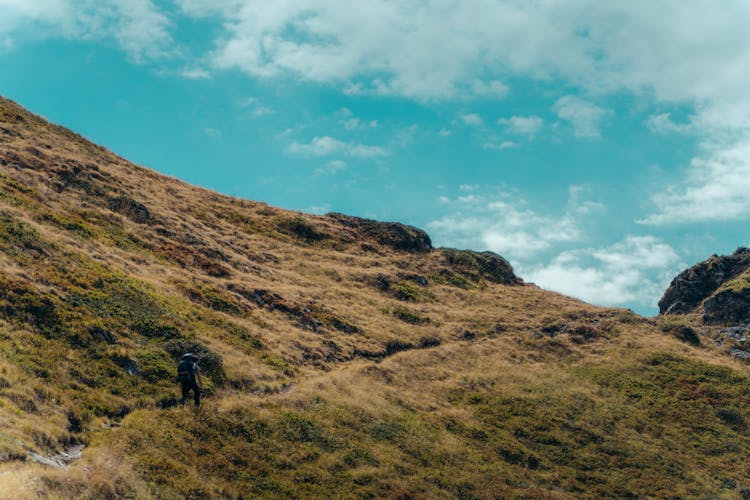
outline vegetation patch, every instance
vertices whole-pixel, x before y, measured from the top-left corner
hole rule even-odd
[[[429,318],[421,315],[417,312],[411,310],[404,307],[396,307],[389,310],[389,313],[396,318],[406,323],[417,325],[426,324],[430,322]]]
[[[27,223],[17,218],[9,212],[0,212],[0,248],[11,254],[16,254],[20,251],[29,250],[42,253],[46,250],[50,249],[50,245],[43,241],[35,229]]]
[[[25,282],[16,280],[7,280],[0,276],[0,286],[2,290],[0,294],[0,312],[4,318],[17,324],[27,324],[46,333],[50,333],[59,329],[61,321],[58,312],[58,307],[53,299],[37,291]]]
[[[191,286],[183,284],[180,286],[188,298],[192,301],[219,312],[223,312],[235,315],[240,315],[244,314],[244,306],[227,293],[204,284],[196,283]]]
[[[119,195],[121,196],[112,197],[107,200],[107,205],[109,209],[115,212],[120,213],[135,222],[142,224],[153,222],[153,218],[150,211],[146,205],[124,195]]]
[[[90,238],[94,236],[94,230],[82,221],[76,220],[60,214],[47,213],[40,218],[41,222],[49,223],[59,228],[73,233],[84,238]]]
[[[660,327],[663,332],[668,333],[672,335],[679,340],[698,347],[701,343],[700,338],[698,334],[685,317],[675,316],[671,316],[667,318],[662,317]]]
[[[286,234],[309,244],[319,242],[330,238],[330,235],[320,230],[312,223],[303,217],[299,216],[292,218],[283,218],[276,223],[276,226],[281,233]]]

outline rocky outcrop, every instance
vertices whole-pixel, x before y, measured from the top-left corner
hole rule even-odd
[[[703,301],[712,295],[726,282],[738,276],[744,271],[750,269],[750,248],[738,248],[731,256],[713,256],[679,274],[671,283],[659,303],[660,314],[684,314],[696,311]],[[705,305],[711,309],[710,318],[717,318],[722,316],[718,309],[741,306],[741,298],[732,297],[731,294],[721,298],[713,297]],[[730,312],[727,317],[732,317]]]
[[[746,323],[750,322],[750,283],[747,288],[736,290],[730,289],[722,291],[714,295],[705,301],[703,319],[704,323],[737,324]]]
[[[429,235],[424,231],[415,227],[393,222],[383,222],[350,216],[338,213],[328,213],[327,217],[344,226],[355,229],[365,237],[373,239],[382,245],[408,252],[424,252],[432,249],[432,244]]]
[[[464,276],[468,277],[473,281],[477,281],[482,278],[495,283],[504,284],[515,284],[520,282],[520,279],[515,275],[511,264],[502,257],[492,252],[477,252],[466,250],[461,250],[442,248],[439,250],[444,255],[445,263],[453,270]]]

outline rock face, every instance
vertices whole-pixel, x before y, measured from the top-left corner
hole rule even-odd
[[[350,216],[338,213],[330,213],[326,216],[340,224],[358,230],[366,237],[373,238],[382,245],[391,247],[399,250],[411,252],[422,252],[432,250],[432,244],[429,235],[424,231],[415,227],[392,222],[383,222]]]
[[[444,254],[446,264],[454,269],[476,281],[481,277],[495,283],[504,284],[515,284],[521,280],[515,275],[511,264],[502,257],[492,252],[477,252],[466,250],[460,250],[443,248],[439,250]]]
[[[684,314],[697,311],[700,306],[704,306],[704,322],[740,322],[750,320],[750,289],[736,289],[732,288],[722,289],[722,286],[750,269],[750,248],[738,248],[731,256],[714,256],[682,272],[674,279],[659,302],[660,314]]]
[[[704,310],[703,321],[707,323],[737,324],[750,322],[750,287],[739,290],[725,290],[720,292],[706,300],[704,304]]]

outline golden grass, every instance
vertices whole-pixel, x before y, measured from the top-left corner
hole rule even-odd
[[[503,285],[473,276],[448,263],[443,252],[399,252],[327,217],[293,213],[258,203],[221,196],[139,168],[0,99],[0,123],[21,135],[0,137],[0,279],[22,301],[11,304],[0,294],[0,441],[0,479],[11,496],[72,497],[340,497],[441,498],[651,496],[665,495],[731,497],[750,485],[748,467],[736,465],[750,450],[742,425],[750,399],[748,366],[728,358],[704,336],[701,347],[688,345],[662,329],[662,324],[619,309],[600,308],[529,285]],[[211,390],[202,409],[175,408],[174,357],[184,346],[197,346],[223,361],[206,379]],[[84,459],[66,471],[49,470],[24,460],[28,450],[50,455],[74,442],[87,443]]]

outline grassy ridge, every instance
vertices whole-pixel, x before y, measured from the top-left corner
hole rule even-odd
[[[298,214],[205,191],[130,164],[117,156],[0,98],[0,465],[1,497],[158,498],[258,497],[429,498],[695,496],[735,498],[748,488],[750,369],[717,350],[688,318],[655,322],[622,310],[598,308],[521,283],[500,256],[429,247],[429,238],[418,229],[345,217]],[[175,407],[174,361],[186,350],[201,352],[207,385],[206,405],[201,410]],[[63,472],[31,462],[29,451],[50,457],[79,444],[87,445],[82,459]]]

